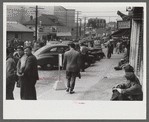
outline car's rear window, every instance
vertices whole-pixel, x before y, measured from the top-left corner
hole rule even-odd
[[[34,55],[38,55],[39,54],[43,51],[48,48],[48,46],[44,46],[42,47],[36,51],[35,50]]]

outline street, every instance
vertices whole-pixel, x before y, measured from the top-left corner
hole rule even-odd
[[[96,61],[95,64],[94,64],[85,70],[85,72],[81,72],[81,78],[80,80],[77,76],[75,88],[74,91],[76,92],[73,94],[69,94],[64,90],[55,90],[53,87],[55,83],[58,79],[58,71],[56,67],[54,70],[48,71],[43,70],[39,68],[38,73],[39,71],[39,79],[36,84],[37,99],[40,100],[110,100],[111,94],[111,89],[115,83],[115,82],[110,83],[111,88],[107,88],[108,85],[103,83],[102,82],[103,79],[108,78],[123,77],[124,75],[124,71],[116,71],[112,68],[115,66],[117,66],[119,60],[123,57],[123,53],[119,54],[113,54],[111,59],[104,58],[99,61]],[[14,96],[16,100],[20,100],[20,88],[15,87],[14,92]],[[60,78],[65,84],[66,85],[65,71],[61,69],[60,74]],[[91,89],[96,83],[101,83],[98,90],[96,91]],[[105,90],[108,92],[102,95],[101,88],[104,92]],[[103,51],[106,54],[107,49],[105,48],[104,48]],[[102,97],[98,96],[99,95],[99,91],[100,91]],[[90,95],[88,94],[91,93]]]
[[[104,119],[108,120],[112,119],[137,119],[142,120],[146,119],[146,103],[147,95],[146,64],[147,66],[146,58],[147,54],[146,50],[147,46],[146,41],[146,8],[147,4],[144,2],[135,2],[131,3],[119,2],[109,2],[104,3],[98,2],[70,2],[50,2],[32,2],[28,3],[18,2],[17,4],[13,2],[4,2],[2,7],[3,9],[3,44],[1,48],[3,53],[3,94],[3,114],[1,118],[6,119],[29,119],[42,120],[81,119],[91,119],[100,120]],[[72,78],[72,82],[68,83],[68,90],[67,87],[66,70],[63,70],[62,66],[67,69],[67,79]],[[18,84],[16,75],[20,76],[21,83],[21,89]],[[81,77],[77,77],[79,69]],[[77,78],[76,79],[75,83],[73,78]],[[61,67],[55,67],[59,65]]]

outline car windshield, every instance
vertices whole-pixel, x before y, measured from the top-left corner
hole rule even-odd
[[[50,46],[44,46],[42,47],[36,51],[35,50],[34,55],[38,55],[39,54],[43,51],[49,47]]]

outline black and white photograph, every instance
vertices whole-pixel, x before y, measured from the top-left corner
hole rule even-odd
[[[70,2],[8,2],[4,2],[3,5],[3,75],[3,119],[146,119],[146,85],[146,26],[146,2]]]

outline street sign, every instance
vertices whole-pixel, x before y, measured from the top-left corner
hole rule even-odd
[[[59,66],[62,66],[62,54],[59,54]]]
[[[60,78],[60,74],[61,76],[60,71],[60,66],[62,66],[62,54],[59,54],[59,66],[58,75],[58,79],[55,83],[53,87],[55,90],[65,90],[66,88],[65,84]]]
[[[117,25],[118,29],[129,29],[130,27],[130,21],[117,21]]]

